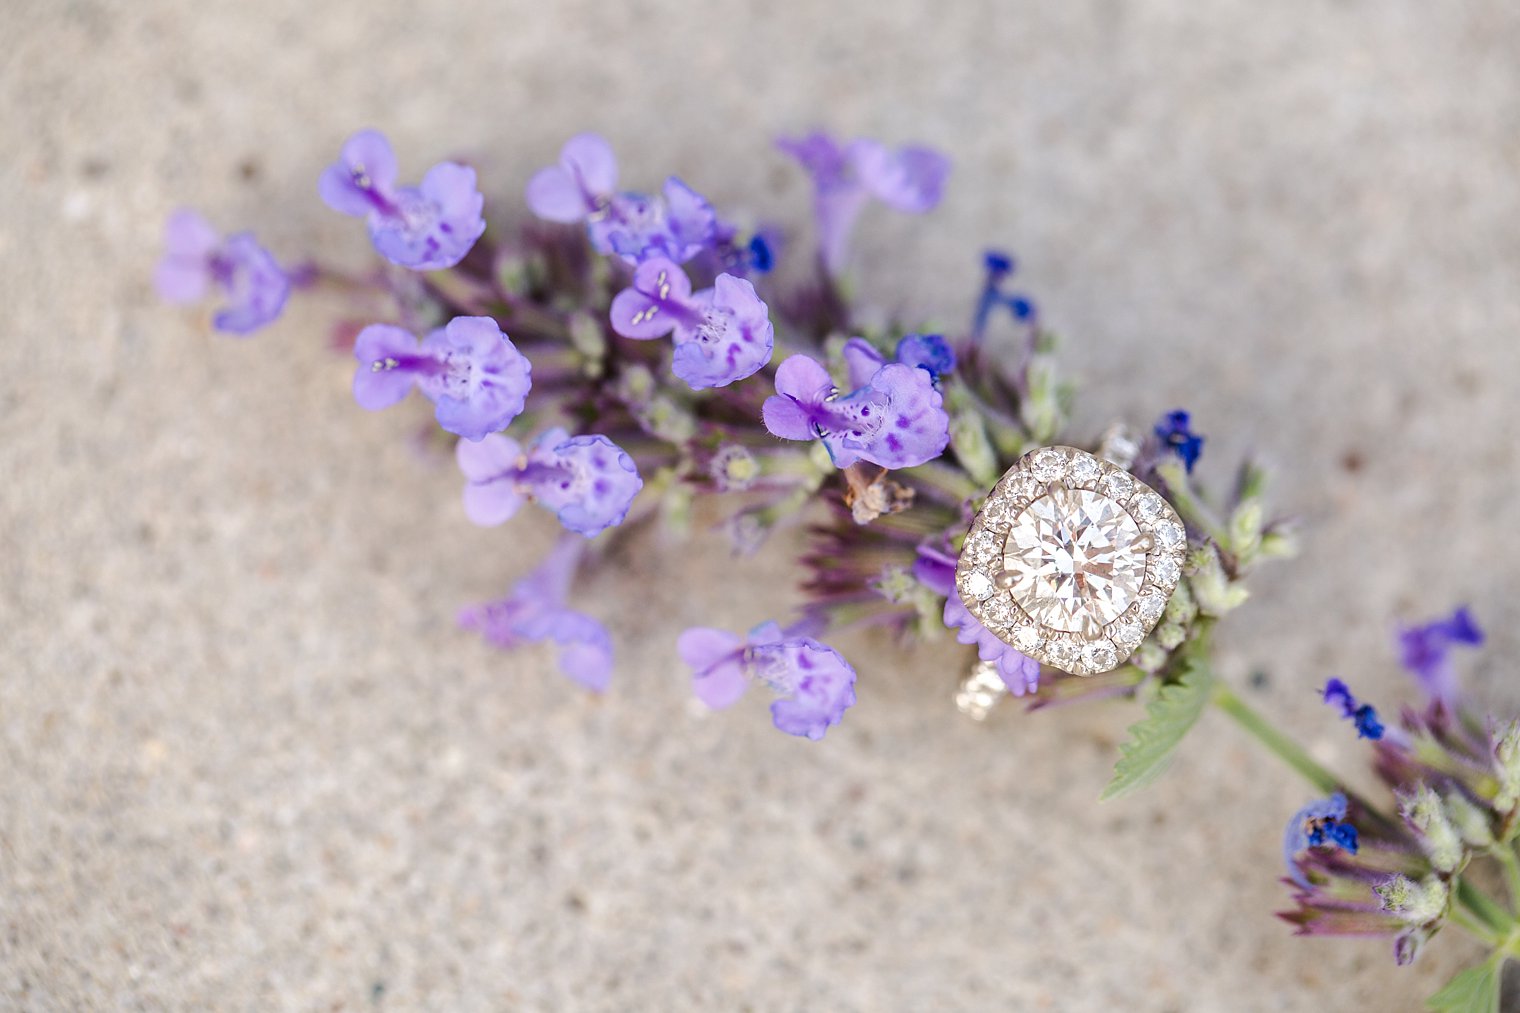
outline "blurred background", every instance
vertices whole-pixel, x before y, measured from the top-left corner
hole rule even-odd
[[[771,139],[808,128],[939,146],[956,162],[945,204],[926,219],[873,212],[858,235],[855,279],[863,298],[952,326],[969,315],[985,246],[1010,248],[1081,386],[1076,433],[1185,406],[1209,439],[1201,474],[1221,485],[1248,448],[1279,468],[1276,502],[1303,519],[1304,555],[1258,575],[1255,600],[1223,630],[1221,671],[1331,763],[1355,772],[1363,754],[1314,691],[1336,673],[1391,712],[1416,695],[1390,650],[1395,620],[1431,617],[1466,601],[1493,636],[1463,674],[1501,712],[1519,708],[1516,521],[1520,294],[1520,9],[1505,3],[843,3],[603,3],[0,1],[0,631],[0,1004],[21,1009],[1411,1009],[1476,951],[1452,931],[1401,970],[1383,940],[1298,941],[1281,922],[1281,827],[1310,792],[1217,716],[1205,720],[1161,785],[1129,801],[1096,804],[1132,708],[1081,708],[970,723],[949,702],[962,655],[944,646],[905,655],[863,636],[838,643],[861,672],[860,703],[822,744],[778,735],[756,707],[707,717],[692,711],[673,638],[692,623],[745,629],[793,602],[784,556],[735,561],[717,535],[639,552],[583,604],[611,626],[621,653],[613,692],[593,700],[557,675],[546,652],[498,653],[452,626],[458,605],[502,594],[534,559],[552,524],[540,515],[487,531],[464,522],[451,467],[416,454],[405,419],[355,410],[346,362],[325,347],[337,304],[299,297],[277,325],[245,343],[210,334],[203,316],[158,306],[149,283],[166,213],[192,204],[225,230],[251,226],[282,260],[368,261],[363,228],[321,206],[314,180],[351,130],[374,125],[396,142],[405,179],[445,156],[476,163],[496,222],[522,214],[521,187],[573,132],[604,132],[636,186],[677,172],[719,205],[804,228],[810,189]]]

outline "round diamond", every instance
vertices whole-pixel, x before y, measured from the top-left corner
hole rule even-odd
[[[1134,479],[1126,472],[1112,472],[1105,479],[1103,483],[1103,490],[1105,494],[1118,501],[1123,502],[1132,494],[1134,487]]]
[[[1115,667],[1117,663],[1117,653],[1113,644],[1106,639],[1087,644],[1082,651],[1082,660],[1086,666],[1098,672],[1107,671]]]
[[[963,552],[973,563],[981,563],[989,561],[998,554],[998,538],[991,531],[981,530],[970,536],[966,541]]]
[[[1134,505],[1136,513],[1144,520],[1151,521],[1160,516],[1164,508],[1164,503],[1160,496],[1153,492],[1146,492],[1137,498]]]
[[[1153,556],[1148,563],[1150,577],[1154,583],[1170,588],[1176,584],[1180,576],[1180,568],[1176,560],[1170,556]]]
[[[1185,540],[1185,533],[1182,526],[1172,521],[1162,521],[1155,525],[1155,534],[1158,541],[1164,548],[1173,549],[1181,547]]]
[[[1006,541],[1004,565],[1015,577],[1011,590],[1015,601],[1038,622],[1053,630],[1081,631],[1085,620],[1104,626],[1125,611],[1140,593],[1145,569],[1145,556],[1137,523],[1114,500],[1096,492],[1057,488],[1031,503],[1014,521]]]
[[[1044,642],[1044,638],[1035,626],[1026,626],[1018,629],[1014,636],[1014,646],[1021,652],[1027,655],[1034,651],[1039,649]]]
[[[1040,492],[1040,485],[1030,473],[1021,471],[1008,479],[1004,486],[1003,494],[1009,497],[1026,500],[1034,498]]]
[[[989,626],[1007,627],[1015,621],[1016,617],[1011,599],[1005,594],[998,594],[982,603],[982,621]]]
[[[1051,448],[1047,448],[1035,453],[1031,463],[1031,471],[1035,479],[1040,482],[1052,482],[1062,477],[1065,473],[1067,464],[1065,456],[1059,451]]]
[[[1096,460],[1084,454],[1073,457],[1070,465],[1069,472],[1071,480],[1079,484],[1085,485],[1094,481],[1099,477],[1100,468]]]
[[[1128,619],[1123,619],[1114,625],[1109,632],[1114,643],[1125,648],[1132,648],[1140,643],[1144,635],[1144,631],[1138,623]]]
[[[989,577],[982,573],[973,571],[967,575],[961,580],[960,586],[963,596],[980,601],[990,597],[995,590],[993,583]]]
[[[1006,529],[1012,518],[1014,511],[1014,503],[1010,498],[1003,496],[990,497],[984,505],[981,515],[982,523],[988,527],[999,530]]]
[[[1159,618],[1165,610],[1166,600],[1162,594],[1153,592],[1143,595],[1139,600],[1139,612],[1142,619],[1147,622],[1151,622]]]
[[[1047,643],[1047,655],[1051,664],[1064,669],[1070,669],[1078,661],[1079,653],[1077,645],[1069,640],[1059,639]]]

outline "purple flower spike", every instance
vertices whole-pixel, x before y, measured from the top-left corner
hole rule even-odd
[[[854,686],[857,674],[837,651],[809,637],[786,635],[776,623],[765,623],[751,631],[747,638],[711,628],[690,628],[678,639],[678,652],[693,672],[693,688],[698,698],[715,710],[733,705],[742,696],[750,682],[761,681],[780,697],[771,706],[773,725],[785,733],[818,741],[855,701]]]
[[[897,210],[912,213],[924,213],[939,204],[950,168],[949,160],[937,151],[913,145],[894,151],[875,141],[856,140],[844,148],[826,134],[816,132],[803,138],[778,140],[778,148],[796,159],[812,177],[815,189],[815,216],[822,260],[827,271],[837,274],[846,260],[849,236],[860,212],[872,196]]]
[[[614,330],[626,337],[645,340],[671,334],[674,342],[673,372],[695,390],[724,386],[754,374],[771,360],[775,336],[767,308],[749,281],[726,274],[719,275],[713,288],[694,293],[684,272],[674,261],[662,258],[645,261],[636,268],[632,285],[614,297],[609,316]]]
[[[1363,704],[1359,702],[1345,682],[1337,678],[1331,678],[1323,690],[1323,702],[1340,709],[1342,718],[1353,722],[1358,732],[1358,737],[1373,740],[1382,739],[1385,730],[1379,719],[1375,708],[1370,704]]]
[[[163,300],[184,305],[200,301],[214,287],[225,295],[228,304],[213,315],[213,327],[228,334],[247,335],[276,320],[282,311],[291,291],[291,280],[274,259],[247,231],[222,239],[206,219],[193,210],[182,209],[171,214],[165,229],[165,253],[155,270],[155,285]]]
[[[1313,801],[1295,813],[1288,823],[1284,836],[1283,855],[1290,877],[1305,890],[1313,890],[1312,886],[1301,869],[1296,857],[1313,847],[1339,848],[1355,855],[1358,849],[1358,835],[1355,827],[1344,821],[1347,814],[1347,799],[1342,793],[1337,792],[1326,799]]]
[[[1456,678],[1449,657],[1452,648],[1459,645],[1478,646],[1484,642],[1484,634],[1477,625],[1468,608],[1464,606],[1456,610],[1451,616],[1422,625],[1402,628],[1398,635],[1401,662],[1408,671],[1413,674],[1431,699],[1450,708],[1454,707],[1458,693]]]
[[[563,527],[589,538],[622,522],[643,484],[632,458],[606,437],[598,435],[572,437],[558,427],[542,434],[526,454],[514,440],[496,433],[477,443],[461,441],[456,448],[456,459],[467,480],[463,496],[466,513],[474,523],[484,526],[500,525],[513,516],[525,500],[533,500],[555,512]]]
[[[539,170],[529,181],[526,191],[527,204],[534,214],[549,221],[569,223],[582,221],[606,209],[615,192],[619,168],[611,147],[605,139],[593,132],[574,136],[562,147],[559,164]]]
[[[483,199],[477,188],[475,170],[451,161],[432,166],[418,187],[397,186],[397,163],[389,141],[377,131],[365,130],[350,137],[341,150],[339,160],[324,171],[317,187],[324,202],[342,214],[365,218],[376,250],[390,262],[419,271],[442,270],[458,264],[484,232]]]
[[[355,339],[354,354],[358,362],[353,387],[356,401],[367,410],[378,410],[400,402],[415,385],[434,403],[440,427],[474,442],[503,428],[522,411],[531,385],[531,365],[490,317],[457,317],[419,342],[403,328],[383,324],[367,326]]]
[[[526,642],[552,642],[559,646],[559,662],[562,673],[582,686],[598,692],[605,691],[610,681],[613,657],[611,639],[605,627],[596,620],[565,605],[580,552],[579,540],[562,539],[535,571],[517,583],[508,597],[461,610],[458,619],[461,627],[481,633],[490,643],[508,650]]]
[[[1000,677],[1012,695],[1021,696],[1037,692],[1039,684],[1040,665],[1001,640],[969,613],[952,584],[944,608],[943,619],[947,627],[955,629],[958,642],[977,646],[979,660],[995,665]],[[926,559],[921,548],[920,562]],[[933,566],[932,557],[927,565]]]
[[[764,402],[763,417],[767,429],[777,437],[793,440],[822,439],[836,466],[843,468],[862,460],[890,469],[913,467],[938,457],[949,443],[949,418],[942,408],[942,398],[926,371],[897,362],[880,367],[868,384],[842,397],[823,365],[802,354],[784,360],[776,373],[776,394]]]

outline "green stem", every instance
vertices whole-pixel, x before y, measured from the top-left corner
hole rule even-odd
[[[1454,882],[1454,895],[1457,901],[1486,925],[1502,940],[1518,929],[1514,918],[1484,892],[1473,886],[1464,878],[1459,877]]]
[[[1479,941],[1490,947],[1499,947],[1505,943],[1505,937],[1492,929],[1484,922],[1471,915],[1462,907],[1454,906],[1449,909],[1448,916],[1452,923]]]
[[[1508,889],[1511,909],[1520,916],[1520,860],[1510,845],[1500,842],[1494,844],[1488,851],[1497,860],[1503,869]]]

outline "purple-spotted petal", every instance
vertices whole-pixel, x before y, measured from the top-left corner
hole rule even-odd
[[[749,281],[727,274],[720,274],[711,291],[702,293],[697,301],[701,321],[695,328],[680,328],[673,364],[673,372],[695,390],[724,386],[753,375],[771,360],[774,344],[774,333],[766,304],[760,299]]]
[[[773,702],[771,708],[773,724],[784,733],[820,740],[829,727],[839,723],[845,711],[856,702],[854,687],[857,674],[838,652],[814,639],[803,638],[764,648],[773,655],[772,662],[788,673],[793,683],[790,694]]]
[[[924,370],[898,363],[891,363],[881,368],[869,388],[886,398],[885,413],[877,430],[856,447],[861,458],[889,469],[914,467],[939,457],[949,443],[949,417],[942,407],[943,399]]]
[[[643,484],[632,458],[604,435],[566,437],[564,430],[556,429],[546,433],[534,444],[526,479],[537,500],[556,513],[563,526],[588,538],[622,522]]]
[[[531,384],[531,366],[493,319],[488,317],[456,317],[443,328],[433,332],[422,342],[426,351],[434,357],[439,366],[418,380],[422,391],[435,401],[437,421],[445,430],[474,441],[503,428],[523,410]]]

